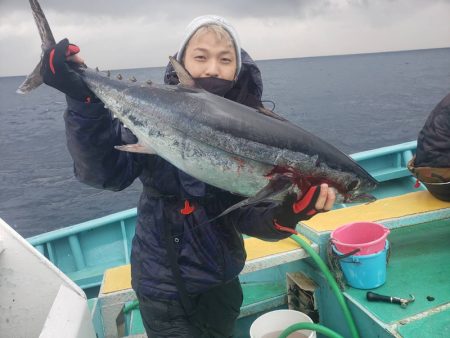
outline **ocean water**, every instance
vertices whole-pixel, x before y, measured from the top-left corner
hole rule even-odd
[[[259,61],[264,83],[264,99],[274,101],[276,112],[329,142],[348,154],[394,144],[415,140],[428,114],[443,97],[450,92],[450,48],[427,50]],[[42,86],[28,95],[19,95],[14,92],[25,77],[0,77],[0,216],[25,237],[68,226],[136,206],[141,188],[140,183],[136,182],[122,192],[111,192],[94,189],[78,182],[73,176],[72,162],[67,150],[62,114],[65,108],[65,97],[49,87]],[[119,71],[125,77],[135,76],[139,80],[150,79],[158,83],[162,82],[164,68],[147,68]]]

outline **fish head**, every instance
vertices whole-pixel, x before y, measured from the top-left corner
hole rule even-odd
[[[353,203],[360,203],[371,202],[377,199],[369,193],[377,187],[378,183],[373,177],[369,176],[370,177],[355,177],[346,184],[343,202],[344,203],[352,202]]]

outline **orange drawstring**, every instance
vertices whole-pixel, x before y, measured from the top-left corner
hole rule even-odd
[[[274,224],[274,228],[280,231],[286,232],[298,235],[298,233],[295,229],[283,226],[279,224],[275,221],[272,223]]]

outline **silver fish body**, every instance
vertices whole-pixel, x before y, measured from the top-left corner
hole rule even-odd
[[[142,83],[118,80],[86,67],[80,67],[80,73],[87,85],[104,103],[137,137],[139,141],[137,145],[117,145],[116,149],[159,155],[183,171],[204,182],[231,192],[250,197],[250,203],[265,199],[280,198],[290,190],[301,194],[312,185],[327,183],[337,190],[343,201],[355,201],[377,186],[376,180],[348,156],[318,137],[265,109],[253,109],[210,93],[195,86],[195,82],[181,65],[171,58],[172,63],[183,85],[176,86]],[[56,43],[44,14],[37,0],[29,0],[41,38],[43,52]],[[18,93],[27,93],[42,84],[41,67],[42,59],[19,88]]]
[[[345,200],[369,191],[375,187],[376,181],[353,160],[328,143],[286,120],[278,119],[262,114],[257,110],[209,93],[201,89],[178,86],[140,84],[115,80],[87,68],[83,73],[84,80],[89,87],[105,104],[138,138],[140,147],[137,151],[157,154],[188,174],[211,185],[245,196],[254,196],[266,186],[275,173],[291,176],[293,185],[302,190],[305,185],[325,182],[337,189]]]

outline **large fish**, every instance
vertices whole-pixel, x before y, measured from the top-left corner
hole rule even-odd
[[[336,189],[341,201],[354,201],[363,198],[367,201],[367,192],[375,188],[377,181],[348,156],[318,137],[265,109],[256,110],[210,93],[198,87],[183,66],[171,59],[181,83],[177,86],[151,84],[116,80],[100,72],[84,67],[80,69],[84,82],[105,104],[138,138],[138,143],[133,145],[117,145],[118,150],[159,155],[183,171],[200,180],[212,185],[250,198],[239,205],[251,203],[266,199],[279,199],[291,191],[302,193],[311,186],[325,182]],[[55,41],[46,19],[37,1],[29,0],[41,36],[43,52],[54,45]],[[42,60],[19,88],[17,92],[25,93],[40,85],[43,81],[40,72]]]

